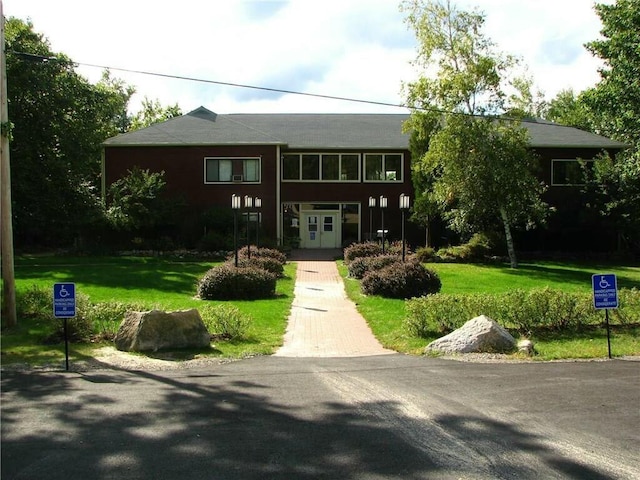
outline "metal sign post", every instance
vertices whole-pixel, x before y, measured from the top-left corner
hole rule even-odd
[[[64,319],[65,361],[66,371],[69,371],[69,359],[68,336],[68,326],[67,324],[68,318],[73,318],[76,314],[76,291],[74,283],[55,283],[53,289],[53,303],[54,317]]]
[[[617,309],[619,304],[618,300],[617,283],[617,279],[615,274],[594,274],[592,277],[592,283],[594,306],[597,309],[604,309],[607,333],[608,358],[612,359],[610,337],[610,328],[608,312],[609,309]]]

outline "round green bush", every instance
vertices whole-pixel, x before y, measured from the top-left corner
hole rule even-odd
[[[344,262],[347,266],[351,262],[360,257],[371,257],[376,256],[382,254],[382,247],[378,243],[370,242],[366,242],[362,243],[355,243],[345,248],[343,252]]]
[[[251,258],[245,257],[239,257],[238,262],[238,267],[254,267],[262,269],[272,273],[281,279],[284,275],[284,269],[283,264],[276,259],[271,257],[256,257],[252,255]],[[235,260],[230,260],[229,263],[235,264]]]
[[[371,270],[363,277],[361,286],[363,293],[371,295],[378,295],[389,298],[397,298],[402,299],[418,297],[439,292],[441,288],[441,281],[436,273],[426,268],[416,260],[411,260],[404,263],[393,263],[380,270]]]
[[[275,296],[276,280],[276,275],[263,269],[254,266],[237,268],[232,264],[226,263],[209,270],[200,280],[197,287],[198,296],[203,300],[256,299],[269,298]]]
[[[354,278],[361,279],[365,276],[368,271],[375,270],[379,270],[393,263],[401,262],[401,257],[396,255],[379,255],[374,257],[359,257],[353,260],[348,266],[349,276]]]

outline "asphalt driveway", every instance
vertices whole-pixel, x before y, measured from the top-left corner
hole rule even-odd
[[[261,357],[203,369],[178,369],[162,371],[123,371],[106,369],[83,372],[2,372],[2,480],[35,479],[382,479],[541,479],[625,479],[640,478],[640,363],[620,360],[591,362],[481,364],[429,358],[417,358],[397,354],[356,358],[313,358]]]

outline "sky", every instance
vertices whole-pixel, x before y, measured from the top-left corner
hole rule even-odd
[[[397,104],[403,103],[402,84],[415,79],[419,73],[411,63],[415,59],[417,43],[399,8],[399,0],[111,0],[107,1],[67,0],[2,0],[4,15],[32,21],[35,31],[47,37],[52,51],[64,53],[79,64],[88,64],[224,82]],[[521,58],[538,89],[549,99],[567,87],[579,92],[598,83],[600,63],[584,47],[585,43],[599,38],[601,24],[590,0],[451,0],[464,11],[477,8],[486,15],[485,34],[496,43],[498,50]],[[135,87],[137,92],[129,106],[134,113],[144,97],[169,105],[178,104],[184,113],[202,106],[219,113],[404,113],[406,109],[371,104],[324,99],[130,73],[112,70],[112,75]],[[103,69],[80,65],[76,71],[93,82],[99,81]]]

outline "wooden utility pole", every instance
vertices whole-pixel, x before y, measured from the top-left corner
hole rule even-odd
[[[11,196],[10,155],[9,148],[10,126],[8,115],[6,66],[5,37],[5,21],[3,10],[2,0],[0,0],[0,15],[1,49],[0,74],[1,78],[0,85],[0,133],[1,137],[0,146],[0,235],[2,263],[3,296],[2,315],[5,326],[11,327],[17,325],[15,283]]]

